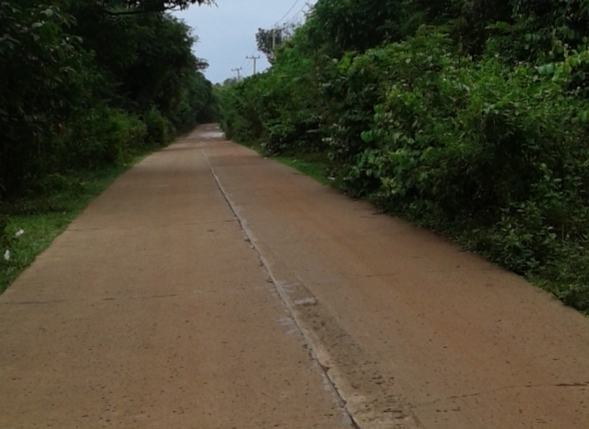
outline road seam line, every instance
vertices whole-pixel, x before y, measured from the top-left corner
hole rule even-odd
[[[305,344],[308,352],[312,359],[317,364],[324,381],[329,387],[336,398],[341,410],[350,421],[351,425],[354,429],[364,429],[359,426],[347,406],[347,402],[328,373],[324,360],[319,357],[322,348],[318,346],[317,339],[313,340],[308,330],[304,328],[294,304],[290,299],[271,269],[270,264],[257,245],[252,231],[247,227],[246,222],[239,214],[235,206],[221,183],[210,162],[208,155],[205,150],[201,150],[207,162],[210,171],[216,183],[219,190],[236,219],[250,246],[257,254],[262,266],[268,275],[278,295],[293,321]],[[327,356],[327,351],[322,352]]]
[[[247,227],[247,221],[240,216],[236,207],[233,203],[211,164],[207,153],[203,148],[202,152],[207,162],[210,171],[216,183],[218,188],[239,224],[250,246],[257,254],[262,266],[268,275],[285,307],[289,313],[301,335],[311,357],[317,364],[325,381],[336,397],[342,410],[349,419],[353,428],[358,429],[388,429],[389,425],[382,426],[378,423],[363,422],[360,416],[356,416],[352,409],[358,399],[337,367],[333,366],[331,357],[319,338],[312,330],[307,329],[297,308],[297,303],[290,299],[283,283],[276,276],[270,263],[258,245],[254,233]],[[411,415],[411,428],[424,428],[415,415]],[[315,300],[314,296],[308,299]],[[395,424],[395,428],[400,427]]]

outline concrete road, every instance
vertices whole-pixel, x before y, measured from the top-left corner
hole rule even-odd
[[[589,425],[589,321],[518,278],[455,247],[432,234],[376,212],[370,205],[348,198],[292,170],[218,137],[210,125],[145,160],[120,178],[81,215],[0,298],[0,429],[56,428],[251,429],[283,428],[442,429],[587,429]]]

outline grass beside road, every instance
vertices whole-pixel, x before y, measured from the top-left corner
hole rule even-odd
[[[310,176],[320,183],[331,186],[333,183],[333,179],[330,179],[326,166],[326,164],[321,157],[321,155],[315,154],[311,154],[309,155],[287,156],[273,157],[272,159],[297,170],[306,175]]]
[[[271,156],[265,151],[264,146],[261,142],[248,143],[244,142],[237,142],[255,151],[263,157],[267,157],[283,164],[311,177],[322,184],[337,187],[336,180],[330,176],[329,165],[331,164],[326,153],[309,153],[301,152],[296,154],[292,154],[277,156]]]
[[[88,173],[57,174],[52,176],[29,191],[29,196],[8,202],[0,202],[0,294],[4,292],[20,273],[32,263],[37,255],[44,251],[51,243],[88,204],[108,187],[118,176],[129,168],[134,163],[127,163]]]

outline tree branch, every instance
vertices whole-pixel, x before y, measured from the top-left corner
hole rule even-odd
[[[114,11],[107,8],[104,1],[99,8],[100,12],[110,16],[129,16],[147,13],[159,13],[171,11],[178,11],[186,9],[191,4],[196,4],[200,5],[204,4],[209,5],[216,5],[216,0],[187,0],[183,1],[181,0],[172,5],[166,6],[166,1],[162,2],[161,7],[153,8],[132,8],[126,10]]]

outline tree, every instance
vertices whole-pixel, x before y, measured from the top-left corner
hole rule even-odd
[[[0,2],[0,25],[4,33],[0,40],[0,80],[4,83],[0,94],[0,195],[20,187],[24,175],[45,170],[49,162],[47,138],[53,128],[64,122],[77,100],[85,99],[80,81],[83,77],[78,71],[82,63],[88,59],[79,49],[79,39],[68,35],[66,30],[74,24],[73,18],[56,6],[29,4],[25,1],[18,5],[7,2]]]
[[[0,1],[0,80],[4,85],[0,95],[0,198],[18,194],[52,174],[75,169],[96,168],[122,159],[120,154],[131,152],[146,143],[165,144],[173,137],[174,129],[185,129],[198,121],[211,117],[212,87],[201,72],[207,63],[193,55],[192,47],[196,39],[187,26],[159,9],[174,7],[185,7],[189,4],[212,4],[209,0],[155,1],[102,0],[47,0],[46,5],[34,0]]]
[[[92,5],[100,11],[109,15],[128,15],[139,14],[149,12],[162,12],[172,10],[183,10],[194,4],[201,5],[211,5],[216,4],[215,0],[94,0]]]
[[[287,40],[291,38],[296,26],[292,25],[283,26],[283,27],[267,30],[259,28],[256,37],[257,46],[259,51],[265,54],[268,60],[272,64],[275,60],[275,49],[278,47],[283,45]]]
[[[362,52],[386,42],[398,41],[405,36],[408,14],[411,9],[411,2],[396,0],[377,2],[373,0],[352,0],[348,1],[334,0],[318,0],[313,9],[305,26],[310,42],[315,48],[332,57],[341,57],[345,51],[353,51]]]
[[[225,87],[232,85],[238,82],[237,78],[235,77],[230,77],[232,78],[228,78],[223,81],[222,86]]]

